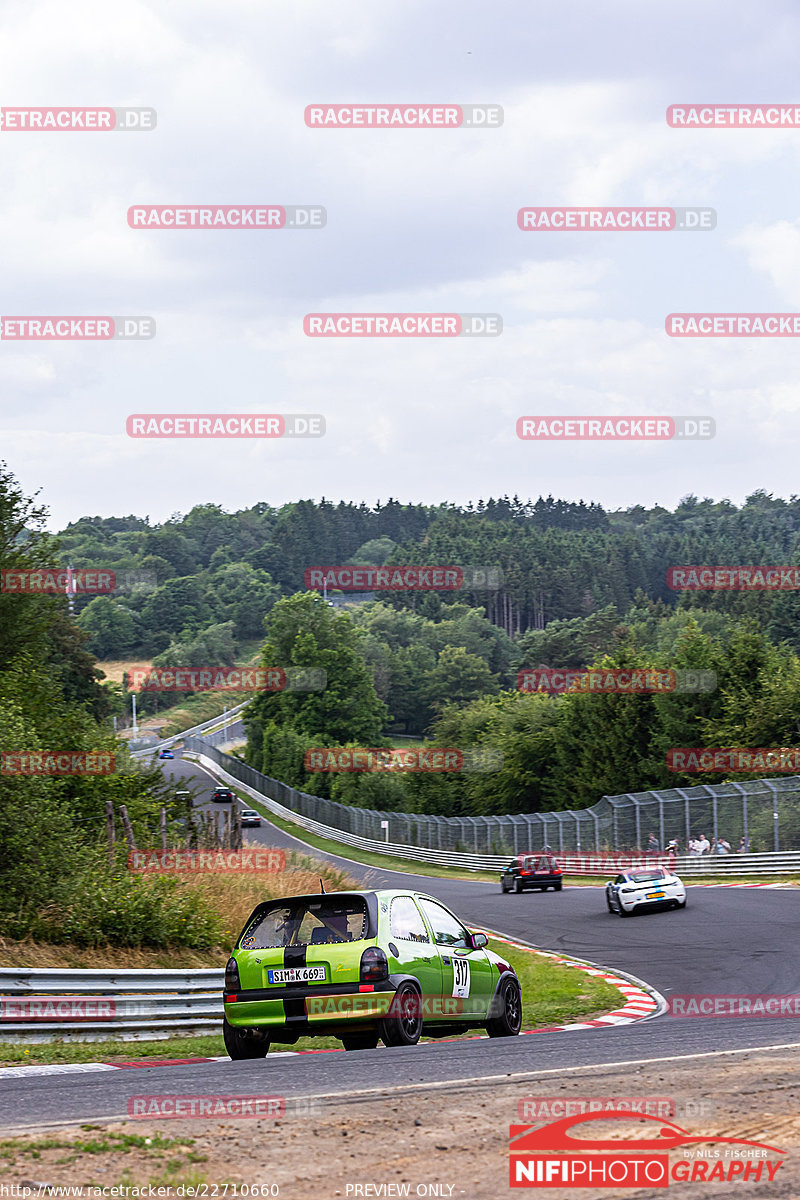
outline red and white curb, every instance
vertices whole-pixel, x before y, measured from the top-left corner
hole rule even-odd
[[[666,1000],[655,990],[630,976],[616,973],[587,962],[552,952],[545,951],[492,934],[492,939],[510,946],[548,959],[574,969],[580,970],[617,988],[624,1002],[621,1007],[589,1021],[543,1027],[522,1032],[530,1034],[557,1031],[584,1029],[627,1024],[655,1015],[666,1010]]]
[[[521,1031],[526,1034],[587,1029],[626,1024],[653,1016],[666,1009],[666,1001],[659,993],[631,977],[615,973],[590,963],[514,941],[492,933],[492,940],[583,972],[610,984],[618,989],[624,1002],[621,1007],[595,1019],[563,1025],[554,1025]],[[210,1057],[199,1056],[176,1059],[141,1059],[115,1063],[35,1064],[0,1068],[0,1081],[13,1078],[101,1072],[122,1069],[136,1069],[230,1061],[227,1055]],[[268,1059],[310,1054],[343,1053],[340,1049],[310,1049],[310,1050],[271,1052]],[[480,1040],[487,1035],[476,1035],[475,1040]]]

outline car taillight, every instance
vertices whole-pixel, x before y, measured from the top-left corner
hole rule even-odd
[[[553,874],[557,875],[562,873],[560,867],[556,867],[554,868],[553,869]]]
[[[368,947],[362,954],[360,964],[360,982],[374,982],[388,979],[388,961],[385,953],[380,947]]]
[[[523,876],[527,876],[533,873],[533,872],[529,870],[524,869],[519,873]]]
[[[240,982],[237,962],[234,957],[230,957],[226,965],[225,972],[225,989],[231,991],[237,991],[240,987]]]

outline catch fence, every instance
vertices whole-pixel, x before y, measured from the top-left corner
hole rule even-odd
[[[796,776],[605,796],[588,809],[484,816],[444,816],[376,810],[346,805],[301,791],[268,776],[198,737],[188,737],[185,742],[186,750],[205,756],[239,781],[298,815],[355,837],[440,851],[503,856],[550,847],[557,855],[572,852],[641,852],[649,848],[651,833],[660,850],[676,838],[681,854],[687,851],[689,838],[705,835],[709,842],[726,840],[734,852],[740,848],[759,853],[800,850],[800,777]]]

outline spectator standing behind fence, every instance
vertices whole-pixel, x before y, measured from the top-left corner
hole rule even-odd
[[[713,837],[711,848],[711,855],[726,855],[731,853],[731,849],[730,844],[725,839]]]
[[[746,837],[742,835],[737,852],[738,853],[750,853],[750,843],[749,838],[744,838]]]
[[[680,848],[678,838],[672,838],[667,844],[665,848],[665,853],[672,855],[677,857],[680,853]]]
[[[700,853],[698,839],[690,836],[687,846],[689,856],[696,856]]]
[[[696,843],[697,851],[698,854],[703,855],[707,854],[710,849],[710,844],[705,834],[701,834]]]
[[[646,852],[650,854],[658,854],[660,851],[660,847],[655,832],[649,834]]]

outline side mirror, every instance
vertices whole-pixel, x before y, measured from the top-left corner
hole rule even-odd
[[[488,944],[488,938],[486,934],[482,932],[475,932],[471,934],[472,949],[476,950],[482,948]]]
[[[613,885],[613,881],[611,880],[608,881],[607,880],[605,886],[608,887]]]

